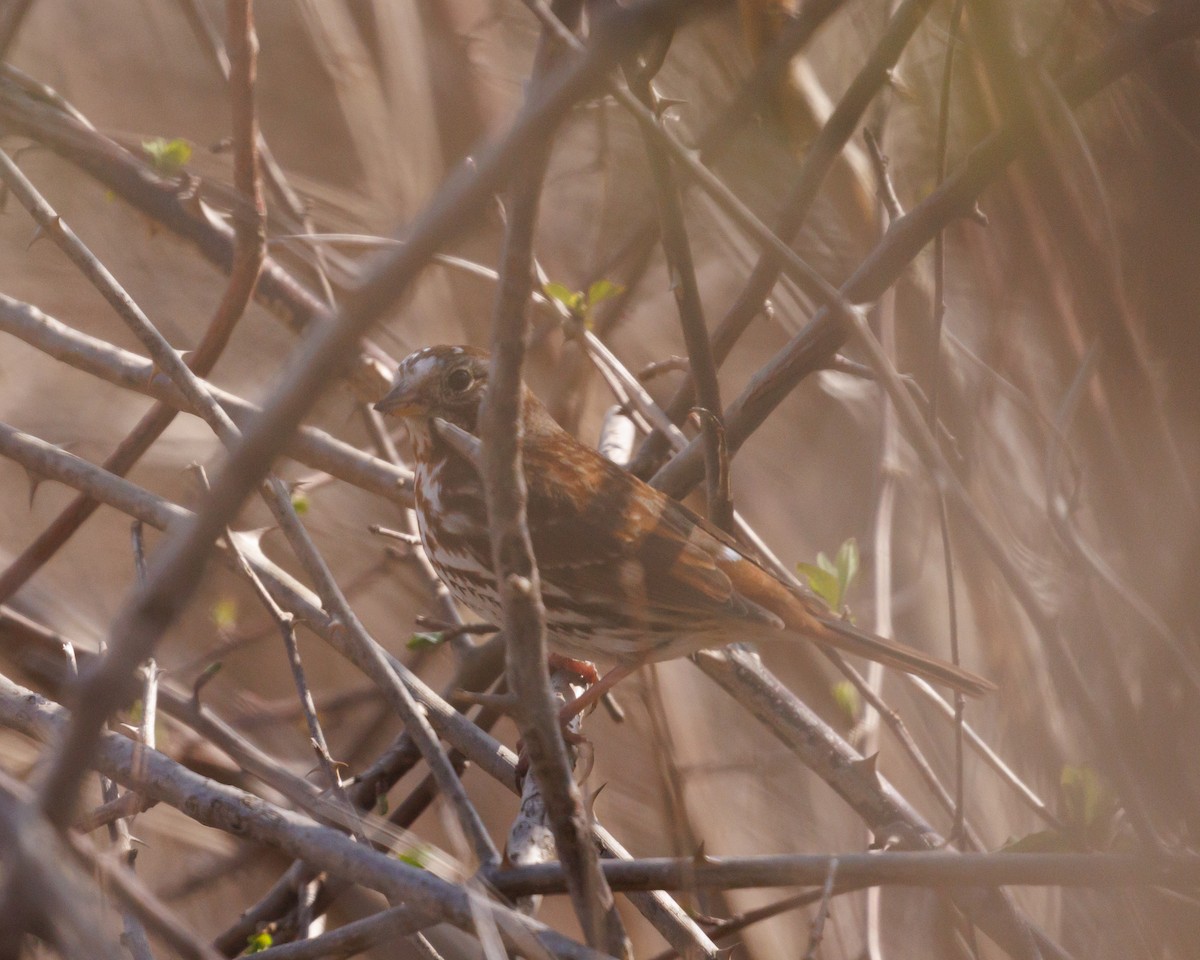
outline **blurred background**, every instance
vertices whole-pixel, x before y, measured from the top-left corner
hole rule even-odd
[[[1200,49],[1193,38],[1164,49],[1069,117],[1045,94],[1049,150],[1013,163],[981,196],[980,213],[946,229],[945,331],[935,349],[933,256],[925,250],[873,310],[900,367],[928,394],[937,375],[945,448],[975,502],[1057,622],[1117,740],[1096,736],[1004,582],[952,510],[950,520],[963,664],[999,683],[1000,692],[968,707],[967,719],[1037,795],[1068,821],[1075,807],[1061,796],[1065,767],[1107,794],[1114,751],[1133,768],[1149,818],[1170,845],[1195,842],[1200,696],[1187,677],[1197,673],[1197,457],[1200,452]],[[455,165],[505,129],[521,102],[539,29],[516,0],[264,0],[257,5],[259,118],[263,135],[319,232],[385,238],[404,228]],[[588,720],[598,818],[637,856],[862,851],[872,839],[855,813],[689,662],[647,668],[618,688],[624,724],[597,710]],[[890,616],[897,638],[948,656],[946,579],[935,490],[917,457],[887,417],[877,384],[843,369],[808,376],[737,455],[733,465],[734,504],[789,567],[857,539],[863,568],[847,599],[860,625],[877,623],[876,562],[882,535],[891,552]],[[220,3],[34,0],[5,53],[8,63],[53,88],[103,134],[145,160],[148,142],[182,140],[192,148],[180,176],[197,178],[212,209],[228,211],[230,113],[222,75],[194,26],[197,9],[224,33]],[[595,311],[594,330],[632,371],[686,352],[660,247],[652,183],[639,130],[610,98],[578,105],[555,139],[534,250],[549,280],[578,291],[603,278],[625,289]],[[2,145],[179,350],[195,346],[225,287],[215,267],[67,158],[6,123]],[[297,774],[310,773],[313,759],[276,629],[234,575],[216,567],[158,655],[160,665],[185,688],[218,662],[204,701]],[[714,172],[770,224],[813,138],[884,29],[888,5],[851,0],[833,11],[761,108],[707,154]],[[438,613],[420,573],[367,525],[403,526],[398,505],[287,461],[279,469],[305,498],[305,521],[370,632],[438,687],[454,672],[450,649],[406,650],[416,615]],[[160,806],[138,817],[139,873],[206,937],[223,931],[289,864],[278,852],[250,847]],[[0,339],[0,419],[98,463],[106,457],[150,405],[7,336]],[[688,23],[677,32],[654,86],[671,103],[664,123],[687,144],[698,144],[793,14],[788,5],[745,1]],[[1154,892],[1015,891],[1039,926],[1076,957],[1193,956],[1200,933],[1198,904]],[[8,603],[93,649],[134,581],[128,518],[103,507]],[[936,186],[940,92],[953,4],[935,2],[861,124],[876,130],[901,204],[911,208]],[[0,290],[98,338],[142,352],[119,320],[10,197],[0,218]],[[886,229],[867,148],[857,133],[829,174],[794,247],[831,282],[843,283]],[[874,917],[861,893],[835,899],[821,952],[827,959],[868,956],[868,925],[877,924],[888,958],[968,955],[944,901],[930,893],[888,888]],[[373,336],[392,359],[433,342],[488,344],[492,281],[435,264]],[[334,757],[357,773],[400,729],[383,701],[351,666],[302,629],[300,643]],[[999,6],[1040,74],[1061,75],[1155,6],[1142,0],[1047,5],[1020,0]],[[592,444],[612,396],[561,322],[533,310],[528,380],[564,425]],[[1007,97],[969,3],[958,37],[950,103],[948,170],[1004,119]],[[694,188],[684,201],[709,327],[728,310],[758,257],[755,244]],[[210,379],[251,401],[266,396],[297,339],[264,305],[252,305]],[[217,464],[218,446],[202,422],[181,415],[129,475],[135,482],[184,505],[199,497],[190,463]],[[726,403],[811,318],[814,304],[785,281],[720,370]],[[72,498],[72,492],[0,461],[0,563],[8,565]],[[271,255],[321,297],[312,249],[325,251],[335,304],[375,250],[360,239],[315,244],[287,238],[302,231],[269,195]],[[967,816],[989,850],[1044,828],[1008,786],[971,753],[965,766]],[[763,649],[765,663],[851,741],[863,746],[863,709],[828,667],[784,649]],[[953,730],[900,677],[886,676],[882,689],[946,784],[954,780]],[[796,956],[807,941],[811,913],[797,909],[743,931],[733,957]],[[952,823],[885,731],[878,737],[879,770],[944,834]],[[332,384],[310,422],[369,449],[359,393]],[[163,726],[160,747],[210,776],[241,783],[240,770],[180,728]],[[8,638],[0,646],[3,673],[52,695],[56,681],[43,656]],[[494,206],[447,252],[494,268],[504,223]],[[473,770],[465,778],[495,837],[504,837],[518,800]],[[724,916],[778,899],[779,890],[683,898],[699,916]],[[0,766],[25,778],[37,771],[37,748],[5,734]],[[1125,815],[1109,810],[1086,842],[1094,848],[1132,842]],[[413,828],[425,839],[462,856],[437,804]],[[663,949],[659,937],[623,903],[638,957]],[[352,889],[333,909],[335,923],[379,907],[374,895]],[[548,899],[541,918],[575,932],[565,897]],[[646,383],[660,401],[672,396],[681,374],[670,371]],[[266,532],[265,551],[294,571],[280,534]],[[438,943],[449,956],[472,956],[472,946],[448,932]],[[895,518],[881,533],[878,505],[890,485]],[[268,514],[252,504],[238,526],[270,527]],[[392,791],[402,798],[421,770]]]

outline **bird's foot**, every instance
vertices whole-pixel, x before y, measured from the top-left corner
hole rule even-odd
[[[601,680],[601,676],[593,663],[589,661],[573,658],[551,651],[548,655],[548,666],[551,671],[562,670],[580,678],[588,684],[596,684]]]
[[[612,688],[618,682],[631,674],[642,665],[643,661],[638,661],[631,664],[620,664],[592,683],[584,693],[564,705],[559,712],[560,721],[564,726],[574,718],[590,708],[604,697]]]

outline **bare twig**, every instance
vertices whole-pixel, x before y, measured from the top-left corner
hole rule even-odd
[[[43,313],[35,307],[0,294],[0,330],[16,337],[55,358],[115,385],[153,397],[180,409],[187,409],[187,401],[171,381],[156,369],[154,362],[74,329]],[[370,456],[318,429],[306,425],[300,427],[285,451],[300,462],[403,505],[411,505],[412,476],[410,472]],[[204,386],[225,408],[235,422],[242,428],[259,412],[259,408],[205,381]]]
[[[710,521],[723,530],[732,530],[733,521],[727,471],[724,467],[722,409],[719,386],[692,254],[685,223],[681,193],[661,138],[644,133],[644,141],[656,194],[663,250],[689,357],[692,380],[696,385],[700,405],[708,414],[702,419],[705,447],[708,513]],[[625,68],[625,76],[632,92],[644,107],[661,117],[659,98],[652,85],[652,65],[640,63]]]
[[[803,960],[815,960],[816,954],[823,939],[825,923],[830,907],[834,886],[840,860],[835,856],[829,860],[826,876],[817,912],[814,917],[811,925],[808,948]]]
[[[309,733],[310,742],[324,777],[326,787],[344,798],[341,789],[342,783],[336,762],[331,755],[317,712],[307,680],[296,638],[294,617],[279,607],[243,553],[232,530],[227,529],[224,536],[226,545],[237,566],[250,584],[254,593],[280,632],[297,693],[298,702]],[[207,478],[202,466],[196,465],[204,489],[208,488]]]
[[[572,903],[588,944],[621,958],[631,951],[611,894],[603,878],[580,794],[574,782],[550,688],[545,637],[545,613],[526,520],[525,485],[519,440],[522,435],[521,370],[524,352],[525,312],[531,291],[532,247],[538,203],[554,126],[546,125],[538,142],[527,147],[521,170],[514,177],[493,319],[491,371],[487,393],[480,414],[480,433],[489,438],[482,451],[482,467],[496,581],[501,601],[508,656],[509,685],[521,708],[517,717],[534,776],[541,787],[559,857],[569,877]],[[543,31],[536,57],[528,102],[537,102],[560,54],[549,31]],[[574,25],[582,14],[579,0],[564,0],[555,7]]]
[[[110,842],[114,851],[132,874],[136,866],[137,852],[130,830],[130,821],[134,815],[151,805],[136,793],[129,792],[122,798],[116,783],[105,776],[99,780],[106,808],[112,809],[117,807],[123,799],[133,801],[125,805],[128,811],[124,816],[107,818],[106,823]],[[137,743],[144,749],[154,749],[159,671],[154,660],[150,659],[145,663],[142,693],[142,714],[137,727]],[[137,915],[132,910],[122,910],[123,942],[134,960],[153,960],[145,929]],[[136,580],[142,583],[145,575],[145,557],[142,521],[135,520],[130,528]]]
[[[936,437],[938,420],[938,405],[942,372],[941,355],[942,332],[945,318],[945,230],[938,230],[934,238],[934,268],[932,380],[929,393],[928,424]],[[954,57],[965,0],[956,0],[951,16],[940,90],[936,164],[936,186],[940,187],[945,180],[947,167],[950,102]],[[939,525],[946,582],[948,624],[952,662],[958,665],[960,656],[956,586],[949,520],[945,491],[937,489]],[[965,766],[964,762],[965,714],[965,698],[957,692],[954,699],[956,782],[955,787],[955,820],[951,837],[961,836],[965,830]]]
[[[410,545],[409,557],[429,589],[439,610],[445,619],[456,625],[461,625],[462,621],[449,590],[437,575],[421,542],[418,530],[418,521],[414,510],[406,509],[404,514]],[[382,416],[370,405],[364,405],[361,409],[369,433],[381,458],[398,467],[402,466],[398,452],[382,420]],[[455,642],[461,638],[460,634],[452,638]]]
[[[1186,889],[1200,883],[1200,856],[1191,853],[1148,856],[1128,854],[1061,854],[963,853],[930,851],[895,853],[861,853],[826,855],[786,855],[733,858],[659,858],[604,862],[604,870],[616,889],[684,889],[697,886],[729,889],[793,885],[823,886],[828,881],[831,863],[837,862],[837,883],[951,887],[958,884],[1108,887],[1150,885]],[[559,864],[512,868],[495,878],[495,887],[506,895],[563,892],[566,880]]]
[[[880,433],[879,474],[873,538],[874,631],[883,637],[894,637],[893,616],[893,541],[895,512],[901,468],[895,411],[885,392],[878,390]],[[854,671],[846,663],[846,673],[867,702],[860,724],[863,736],[859,749],[867,757],[878,753],[880,719],[885,718],[917,770],[943,802],[947,792],[912,739],[897,714],[880,701],[885,674],[881,664],[869,663],[865,680],[860,686],[853,678]],[[902,215],[876,138],[868,125],[864,132],[876,172],[878,196],[884,209],[883,217],[895,219]],[[881,960],[880,924],[882,911],[882,890],[872,887],[866,892],[864,919],[865,960]],[[876,303],[874,311],[881,342],[890,356],[895,356],[896,320],[896,291],[892,287]],[[886,101],[881,100],[877,112],[881,129],[888,117]]]
[[[863,134],[876,176],[877,196],[891,221],[897,220],[903,216],[903,210],[896,194],[889,170],[890,159],[883,154],[877,135],[870,127],[865,127]]]
[[[86,834],[117,821],[134,816],[150,808],[152,803],[132,792],[127,792],[94,808],[75,822],[72,827],[80,832]]]

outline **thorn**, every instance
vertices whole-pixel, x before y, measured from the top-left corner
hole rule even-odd
[[[903,77],[901,77],[896,69],[892,68],[886,72],[886,83],[895,93],[898,97],[909,102],[915,102],[918,98],[916,91]]]
[[[594,821],[595,819],[595,806],[596,802],[607,783],[603,783],[598,786],[596,790],[590,792],[585,799],[585,809],[588,819]],[[577,776],[577,782],[581,782],[586,779],[587,773],[582,776]],[[590,773],[590,768],[591,764],[589,763],[587,772]]]
[[[200,703],[200,694],[204,687],[219,673],[223,666],[222,661],[216,661],[206,667],[193,683],[192,692],[193,706],[199,709]]]
[[[240,531],[237,534],[240,540],[248,541],[256,547],[261,548],[261,542],[267,533],[274,531],[276,527],[272,525],[264,527]]]
[[[967,217],[967,218],[981,226],[986,227],[990,226],[990,222],[987,216],[982,210],[976,201]]]
[[[602,696],[601,702],[613,722],[618,723],[623,723],[626,718],[626,712],[618,700],[610,690]]]
[[[28,468],[25,470],[29,485],[28,507],[32,510],[37,490],[46,479],[45,475],[36,472]]]
[[[35,229],[31,238],[27,244],[26,250],[28,251],[39,240],[45,237],[46,233],[39,224]]]
[[[850,762],[850,766],[852,770],[863,773],[872,780],[878,780],[877,767],[879,753],[877,752],[859,760]]]
[[[697,848],[692,857],[693,863],[700,865],[707,864],[710,860],[706,854],[706,841],[701,841],[700,845]]]
[[[673,98],[660,96],[656,96],[654,104],[653,111],[656,117],[661,120],[666,112],[673,107],[683,105],[688,103],[687,99]]]

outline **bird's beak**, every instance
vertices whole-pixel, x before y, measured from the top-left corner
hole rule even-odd
[[[410,416],[418,413],[420,409],[416,393],[408,384],[401,382],[396,385],[387,395],[374,405],[374,409],[381,413],[402,417]]]

